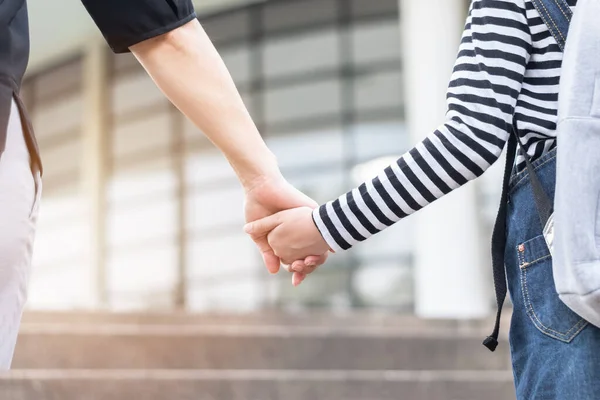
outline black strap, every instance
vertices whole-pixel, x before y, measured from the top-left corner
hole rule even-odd
[[[506,163],[504,173],[502,192],[500,205],[492,236],[492,253],[493,275],[497,305],[497,314],[493,333],[484,340],[483,344],[492,351],[497,349],[501,312],[507,293],[506,275],[504,257],[506,242],[506,219],[508,200],[508,187],[516,154],[517,144],[521,150],[525,160],[541,225],[543,230],[553,211],[552,202],[544,190],[533,168],[529,157],[519,137],[514,119],[508,141]],[[533,4],[547,24],[548,28],[557,41],[562,52],[566,40],[572,15],[572,11],[565,0],[533,0]]]
[[[505,301],[507,292],[507,287],[504,255],[506,244],[506,222],[510,179],[516,155],[517,143],[525,159],[540,220],[543,229],[552,213],[552,203],[543,188],[533,168],[529,157],[518,135],[515,121],[512,126],[511,133],[508,140],[506,161],[503,180],[501,199],[499,209],[495,223],[492,236],[492,256],[493,276],[497,306],[497,311],[494,329],[492,334],[485,339],[483,343],[490,351],[494,351],[498,344],[498,340],[502,307]]]
[[[508,140],[507,151],[500,204],[492,235],[492,258],[493,276],[497,307],[496,319],[493,333],[485,339],[483,343],[490,351],[494,351],[498,345],[498,341],[501,313],[507,292],[507,287],[504,260],[504,255],[506,239],[506,222],[508,193],[510,177],[514,163],[517,145],[517,140],[516,135],[511,134]]]
[[[553,212],[553,204],[544,189],[536,174],[534,169],[531,164],[530,158],[524,148],[523,144],[515,131],[513,131],[515,136],[517,136],[519,146],[524,156],[528,173],[532,188],[535,202],[542,229],[543,229]]]

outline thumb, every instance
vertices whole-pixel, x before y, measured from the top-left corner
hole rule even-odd
[[[254,238],[264,236],[281,224],[280,218],[278,214],[273,214],[262,219],[249,223],[244,226],[244,231],[252,237]]]
[[[274,252],[269,245],[267,241],[266,237],[254,240],[255,242],[261,252],[264,263],[267,269],[270,273],[274,274],[278,272],[280,268],[280,258],[276,256]]]

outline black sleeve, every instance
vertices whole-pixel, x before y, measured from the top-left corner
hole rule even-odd
[[[129,52],[129,47],[143,41],[168,32],[175,29],[196,18],[194,8],[191,0],[82,0],[83,4],[104,36],[106,40],[115,53]]]

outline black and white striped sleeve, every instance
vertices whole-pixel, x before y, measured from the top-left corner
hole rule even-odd
[[[526,14],[524,0],[473,0],[470,10],[447,94],[448,109],[445,123],[377,176],[335,200],[322,205],[313,212],[314,221],[326,241],[336,251],[345,250],[382,230],[480,175],[498,159],[507,140],[510,126],[531,49],[531,37]]]

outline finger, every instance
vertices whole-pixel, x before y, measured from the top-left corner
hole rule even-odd
[[[314,267],[322,265],[326,262],[328,255],[329,254],[323,254],[325,255],[315,256],[309,256],[305,258],[304,263],[307,266]]]
[[[268,271],[272,274],[274,274],[278,272],[280,268],[280,258],[276,256],[272,249],[269,245],[266,237],[262,237],[262,238],[254,240],[256,244],[261,252],[264,263]]]
[[[291,265],[291,269],[295,272],[303,273],[304,268],[306,268],[305,262],[301,260],[297,260]]]
[[[280,218],[278,214],[273,214],[262,219],[254,221],[249,223],[244,226],[244,231],[248,234],[253,238],[258,238],[266,235],[274,229],[281,223]]]
[[[269,273],[274,274],[278,273],[280,268],[280,259],[279,259],[272,251],[263,253],[263,261]]]
[[[296,287],[302,283],[306,277],[307,276],[301,273],[295,272],[292,277],[292,283],[294,287]]]
[[[305,268],[304,269],[302,273],[305,275],[307,275],[311,274],[317,270],[318,268],[318,266],[314,265],[316,266],[308,266]]]

